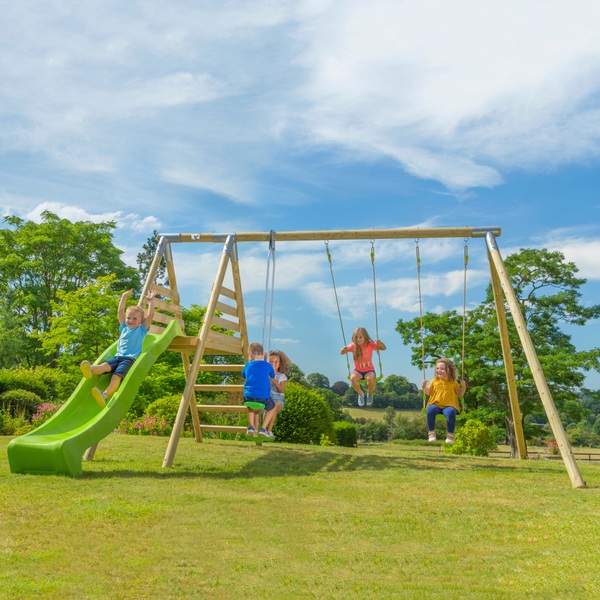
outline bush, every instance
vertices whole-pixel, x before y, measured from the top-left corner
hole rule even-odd
[[[76,374],[66,373],[61,370],[44,367],[37,367],[32,369],[21,368],[17,369],[0,369],[0,394],[17,389],[26,390],[36,394],[44,402],[50,402],[61,405],[71,394],[81,375],[78,369]]]
[[[175,421],[181,400],[181,394],[174,394],[160,398],[149,404],[144,411],[146,415],[154,416],[166,421],[172,425]],[[189,418],[189,411],[188,409],[186,419],[187,421]]]
[[[164,419],[163,419],[146,415],[139,419],[135,418],[127,419],[120,422],[116,432],[121,434],[138,435],[169,436],[173,427]]]
[[[381,442],[388,441],[389,433],[389,426],[382,422],[376,422],[368,419],[367,422],[358,426],[358,436],[359,440],[367,442]]]
[[[22,415],[24,419],[29,419],[35,412],[38,406],[43,403],[41,398],[33,392],[22,389],[13,389],[4,393],[0,396],[0,410],[15,418],[18,415]]]
[[[335,441],[335,433],[333,425],[333,417],[331,409],[319,393],[305,388],[299,384],[290,381],[286,386],[285,395],[285,408],[278,416],[273,429],[274,434],[277,440],[291,443],[320,444],[322,435],[327,436],[330,440]]]
[[[497,449],[493,430],[480,421],[474,419],[468,421],[457,431],[454,444],[445,446],[446,452],[454,454],[467,454],[481,456],[487,456],[489,451]]]
[[[333,425],[338,444],[339,446],[350,447],[355,447],[357,444],[357,431],[356,426],[352,423],[344,421],[335,421]]]

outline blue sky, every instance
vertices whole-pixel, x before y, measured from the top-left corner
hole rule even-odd
[[[561,250],[587,280],[581,302],[596,304],[600,287],[600,35],[600,2],[479,1],[322,0],[201,2],[188,0],[148,1],[127,3],[104,0],[20,1],[3,4],[0,26],[0,212],[36,220],[44,209],[73,220],[116,220],[115,240],[130,265],[153,230],[165,233],[363,229],[396,227],[501,226],[499,246],[504,257],[524,246]],[[271,347],[283,348],[306,373],[325,373],[332,383],[347,376],[345,359],[338,354],[342,338],[323,242],[278,243]],[[379,335],[389,348],[382,356],[385,374],[403,374],[416,383],[422,378],[394,330],[397,320],[418,317],[414,240],[375,242]],[[330,243],[346,335],[359,325],[375,332],[369,241]],[[424,311],[461,308],[463,240],[422,240],[421,244]],[[174,247],[174,259],[184,305],[205,304],[222,247],[206,243]],[[257,244],[239,244],[242,276],[251,339],[262,340],[267,247]],[[478,305],[490,277],[483,239],[470,240],[467,304]],[[596,347],[600,328],[596,322],[570,332],[579,349]],[[600,388],[600,376],[592,374],[587,385]]]

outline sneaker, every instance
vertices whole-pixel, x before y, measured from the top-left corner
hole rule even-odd
[[[359,395],[358,398],[358,405],[361,407],[365,405],[364,395]]]
[[[367,406],[372,406],[373,404],[373,395],[367,395],[367,399],[366,402]]]
[[[268,431],[268,433],[267,431],[269,438],[273,440],[274,438],[275,440],[275,437],[273,433],[271,432],[273,431]]]
[[[81,362],[80,367],[82,373],[84,377],[84,378],[89,379],[92,375],[90,362],[86,360],[85,360]]]
[[[429,432],[428,438],[428,442],[434,442],[437,440],[435,432]]]
[[[261,428],[259,432],[260,435],[264,437],[270,438],[269,433],[266,429],[262,428]]]
[[[256,431],[253,426],[249,426],[247,429],[246,435],[248,436],[252,436],[256,435]]]
[[[92,395],[100,407],[105,407],[107,402],[107,397],[105,393],[95,386],[92,390]]]
[[[448,444],[453,444],[455,440],[454,435],[455,434],[452,434],[448,433],[445,441],[447,445]]]

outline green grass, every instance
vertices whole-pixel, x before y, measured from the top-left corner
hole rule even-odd
[[[384,444],[347,448],[213,441],[197,444],[188,438],[181,439],[173,469],[161,469],[167,438],[111,435],[101,443],[93,461],[84,464],[83,477],[10,475],[6,455],[7,438],[0,438],[0,598],[36,599],[255,598],[387,599],[392,598],[552,599],[600,597],[600,559],[596,550],[600,533],[600,464],[579,463],[588,488],[574,491],[562,462],[453,456],[442,453],[439,448]]]
[[[386,409],[385,408],[365,407],[364,408],[358,407],[344,407],[344,410],[347,410],[353,419],[365,418],[374,421],[383,421]],[[403,414],[407,416],[421,414],[421,410],[397,410],[396,414]]]

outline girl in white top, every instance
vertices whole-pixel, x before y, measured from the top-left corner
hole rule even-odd
[[[291,361],[283,351],[275,350],[270,352],[269,360],[275,372],[275,377],[270,379],[271,398],[275,403],[275,410],[270,413],[263,423],[263,427],[269,432],[269,437],[273,438],[272,430],[278,413],[282,411],[285,406],[284,392],[287,382],[287,374]]]

